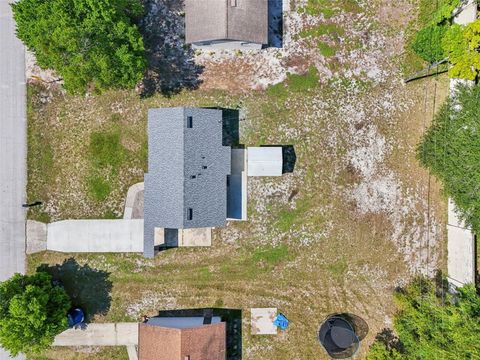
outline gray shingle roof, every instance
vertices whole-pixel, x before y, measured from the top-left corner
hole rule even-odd
[[[224,40],[234,40],[262,44],[268,44],[268,0],[185,0],[186,43],[195,43],[207,41]],[[236,2],[236,6],[231,5]]]
[[[150,109],[148,115],[148,172],[145,176],[144,233],[144,254],[149,257],[153,256],[155,227],[176,229],[224,226],[227,213],[227,199],[226,176],[230,174],[231,166],[231,147],[222,146],[222,111],[213,109],[187,108],[164,108],[162,109]],[[192,128],[186,126],[191,116]],[[192,219],[188,219],[191,210]]]

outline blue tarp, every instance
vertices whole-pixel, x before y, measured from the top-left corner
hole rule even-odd
[[[275,319],[273,323],[274,323],[274,325],[282,329],[282,330],[286,330],[288,328],[289,322],[287,318],[281,313],[279,313]]]

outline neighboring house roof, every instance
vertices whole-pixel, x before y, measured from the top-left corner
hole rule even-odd
[[[214,323],[206,325],[200,324],[198,326],[186,328],[179,328],[156,325],[152,318],[146,323],[139,324],[139,333],[138,352],[139,360],[180,360],[191,359],[226,360],[226,326],[225,322]],[[174,323],[175,319],[171,319],[170,322]]]
[[[194,43],[219,40],[232,40],[262,44],[268,44],[268,0],[185,0],[185,19],[186,43]]]
[[[148,172],[145,176],[144,211],[144,254],[149,257],[153,256],[155,227],[175,229],[225,226],[227,212],[227,186],[226,177],[231,173],[231,148],[222,145],[222,110],[193,108],[165,108],[161,109],[150,109],[148,115]]]

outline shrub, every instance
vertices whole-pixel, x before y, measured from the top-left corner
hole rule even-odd
[[[39,66],[54,70],[63,77],[66,90],[72,93],[84,93],[87,87],[93,87],[97,92],[110,88],[133,88],[142,77],[146,66],[143,40],[133,20],[142,14],[143,10],[139,0],[21,0],[11,5],[17,26],[17,35],[36,56]]]
[[[43,272],[39,272],[33,275],[26,275],[16,274],[10,279],[0,284],[0,345],[7,350],[14,356],[20,353],[37,353],[49,347],[52,343],[56,335],[68,328],[67,313],[70,307],[70,300],[64,289],[53,285],[51,276]]]
[[[470,88],[465,86],[459,89],[454,99],[450,98],[445,103],[435,117],[433,123],[424,136],[417,150],[417,156],[421,163],[431,171],[442,182],[445,193],[453,199],[459,210],[461,217],[470,225],[477,234],[480,230],[480,100],[480,85]]]
[[[403,355],[394,348],[389,349],[387,345],[380,341],[375,341],[370,348],[368,354],[366,358],[368,360],[400,360],[404,359]]]
[[[451,26],[444,37],[443,44],[444,51],[448,54],[449,60],[452,65],[449,71],[450,77],[459,78],[470,80],[475,80],[480,72],[480,55],[479,51],[480,45],[480,20],[478,20],[465,27],[458,25]]]
[[[444,36],[447,31],[447,27],[445,26],[431,25],[421,30],[417,33],[414,41],[412,47],[416,54],[426,61],[432,63],[441,60],[445,58],[445,52],[442,46],[442,41]]]
[[[401,352],[396,345],[390,346],[387,340],[377,336],[377,340],[370,349],[369,360],[393,359],[476,359],[480,357],[480,299],[473,284],[458,289],[458,295],[453,295],[448,292],[446,283],[443,279],[437,283],[429,279],[419,277],[406,287],[396,292],[395,299],[398,311],[394,318],[394,327],[398,335],[398,339],[401,343]]]

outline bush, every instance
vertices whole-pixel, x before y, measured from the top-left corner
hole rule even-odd
[[[10,279],[0,284],[0,345],[7,350],[14,356],[20,353],[37,353],[49,347],[57,334],[68,328],[67,313],[70,307],[70,300],[64,289],[53,285],[51,276],[43,272],[39,272],[33,275],[26,275],[16,274]]]
[[[66,90],[72,93],[84,93],[88,86],[99,92],[109,88],[133,88],[142,77],[146,66],[143,40],[133,20],[142,14],[143,10],[139,0],[21,0],[11,5],[17,26],[17,35],[36,56],[39,66],[54,70],[63,77]]]
[[[423,60],[432,63],[443,59],[448,56],[442,44],[445,35],[450,26],[453,11],[459,4],[461,0],[440,0],[436,1],[428,0],[421,0],[419,6],[418,25],[423,27],[412,37],[410,37],[409,44],[407,48],[407,55],[410,49]]]
[[[394,326],[401,344],[401,351],[378,338],[372,347],[367,358],[371,360],[392,359],[476,359],[480,357],[480,299],[473,284],[459,289],[457,295],[453,295],[448,292],[446,283],[443,279],[437,283],[429,279],[419,277],[406,287],[398,291],[394,296],[398,311],[394,318]]]
[[[464,87],[460,88],[454,99],[450,98],[445,103],[435,117],[433,123],[424,136],[417,150],[417,156],[421,163],[431,171],[442,183],[446,194],[452,198],[457,206],[461,216],[473,229],[476,233],[480,233],[480,96],[480,86],[470,87]]]
[[[441,60],[445,58],[445,52],[442,46],[442,41],[444,36],[447,31],[447,27],[445,26],[431,25],[419,31],[416,35],[416,37],[412,45],[412,47],[416,54],[426,61],[432,63]]]
[[[403,355],[394,348],[389,349],[387,345],[380,341],[375,341],[370,348],[368,354],[366,358],[368,360],[400,360],[404,359]]]
[[[478,20],[465,27],[458,25],[452,25],[445,35],[443,42],[443,46],[444,50],[449,57],[449,60],[452,66],[449,71],[450,77],[459,78],[470,80],[475,80],[480,72],[480,55],[479,51],[480,43],[480,20]]]

